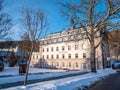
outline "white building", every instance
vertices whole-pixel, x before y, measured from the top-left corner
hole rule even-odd
[[[33,53],[31,63],[30,65],[33,67],[51,68],[68,69],[72,70],[85,69],[89,69],[90,67],[90,44],[88,40],[84,34],[84,31],[83,33],[82,28],[74,28],[71,24],[71,28],[68,30],[64,29],[60,32],[54,33],[47,36],[40,41],[40,44],[39,53]],[[102,67],[102,49],[100,44],[96,50],[97,69]],[[100,40],[101,39],[100,34],[101,33],[98,33],[95,39],[95,43],[97,44]],[[82,31],[82,35],[81,32],[81,30]],[[106,55],[105,57],[107,57]]]

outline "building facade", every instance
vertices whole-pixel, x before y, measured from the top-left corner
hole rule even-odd
[[[41,39],[40,43],[39,52],[37,53],[34,52],[31,58],[32,58],[30,66],[34,67],[49,68],[67,69],[72,70],[90,69],[90,44],[86,36],[82,30],[82,28],[73,28],[75,27],[71,25],[71,28],[68,30],[63,29],[61,32],[51,34],[42,39]],[[97,62],[96,66],[98,69],[102,68],[102,64],[103,64],[102,60],[102,56],[103,54],[101,45],[100,44],[96,50],[96,62]],[[95,44],[98,44],[99,42],[102,38],[100,37],[100,33],[97,33],[95,40]],[[107,55],[106,53],[106,56],[103,57],[107,57]],[[107,45],[108,44],[104,45],[107,46]],[[107,53],[107,50],[106,52]]]

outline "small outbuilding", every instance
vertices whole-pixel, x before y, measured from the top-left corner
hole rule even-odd
[[[20,60],[18,61],[19,67],[19,74],[23,74],[26,73],[27,63],[28,60]]]

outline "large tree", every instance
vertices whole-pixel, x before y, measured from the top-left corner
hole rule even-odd
[[[8,13],[4,12],[4,0],[0,0],[0,41],[6,40],[7,39],[8,40],[8,37],[12,26],[13,26],[11,17],[8,15]],[[0,62],[2,62],[2,64],[0,66],[3,65],[4,66],[3,61],[1,61],[2,59],[0,60]],[[0,55],[2,51],[2,49],[0,50]],[[3,58],[1,57],[1,58]]]
[[[99,45],[101,42],[101,41],[97,44],[95,44],[95,38],[97,33],[103,30],[106,30],[103,28],[106,28],[108,30],[112,30],[114,28],[119,26],[120,24],[120,0],[79,0],[79,1],[72,0],[68,2],[66,1],[62,2],[60,1],[57,3],[61,6],[60,11],[61,13],[68,18],[73,18],[75,22],[74,24],[82,28],[83,31],[85,32],[88,39],[90,43],[91,49],[91,72],[96,72],[96,66],[95,53],[96,49]]]
[[[25,79],[24,83],[25,87],[26,85],[28,74],[29,67],[31,59],[32,52],[34,51],[35,47],[34,48],[35,43],[39,41],[45,34],[48,26],[47,21],[47,17],[44,12],[43,10],[39,9],[33,9],[27,8],[23,8],[21,14],[22,12],[22,18],[21,23],[22,21],[22,25],[24,28],[24,32],[23,30],[22,37],[23,35],[22,40],[24,41],[23,44],[24,48],[27,48],[23,50],[27,50],[29,53],[28,57],[29,55],[28,65],[26,71]]]
[[[0,40],[3,40],[7,38],[10,32],[12,26],[13,26],[11,17],[7,14],[9,13],[4,12],[4,0],[0,0]]]

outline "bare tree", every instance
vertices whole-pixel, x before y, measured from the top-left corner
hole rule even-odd
[[[23,8],[21,14],[22,12],[22,18],[21,22],[22,20],[22,25],[23,25],[25,32],[24,30],[23,37],[24,35],[23,39],[27,41],[29,44],[29,47],[31,48],[28,48],[29,54],[28,66],[27,66],[25,78],[24,84],[26,87],[27,82],[28,72],[31,59],[32,52],[33,52],[35,48],[34,47],[35,43],[41,39],[45,34],[47,29],[48,24],[47,23],[47,19],[45,14],[43,10],[39,9],[40,10],[35,9],[35,10],[28,8]],[[24,48],[28,47],[28,46],[24,45],[27,46]]]
[[[8,35],[10,33],[11,28],[13,25],[12,25],[12,20],[11,17],[8,15],[8,13],[5,12],[3,12],[4,10],[3,10],[4,9],[4,5],[3,5],[4,4],[4,0],[0,0],[0,40],[4,41],[3,40],[6,40],[8,38]],[[2,49],[0,49],[0,54],[2,53]],[[0,61],[1,62],[2,59]],[[3,63],[2,65],[4,65]],[[0,66],[2,66],[0,65]],[[1,56],[1,55],[0,55]],[[2,57],[1,58],[2,58]]]
[[[22,41],[19,43],[19,47],[21,48],[21,54],[20,58],[21,60],[24,59],[28,59],[28,56],[31,49],[31,43],[29,39],[29,37],[27,33],[22,33],[21,38]]]
[[[99,32],[106,29],[109,30],[111,30],[116,27],[116,28],[120,26],[120,0],[80,0],[76,2],[73,0],[70,1],[72,2],[68,1],[70,2],[61,2],[61,1],[57,3],[61,6],[60,10],[61,14],[67,17],[67,18],[71,18],[72,17],[75,21],[75,25],[80,26],[85,33],[90,43],[91,49],[91,72],[96,72],[96,66],[95,53],[96,49],[99,45],[102,42],[100,41],[96,46],[95,42],[95,38],[98,32]],[[89,30],[88,28],[89,26]]]
[[[0,0],[0,40],[2,40],[6,38],[7,38],[8,34],[9,34],[12,27],[13,26],[11,17],[8,15],[8,13],[3,12],[4,5],[3,4],[4,0]]]

